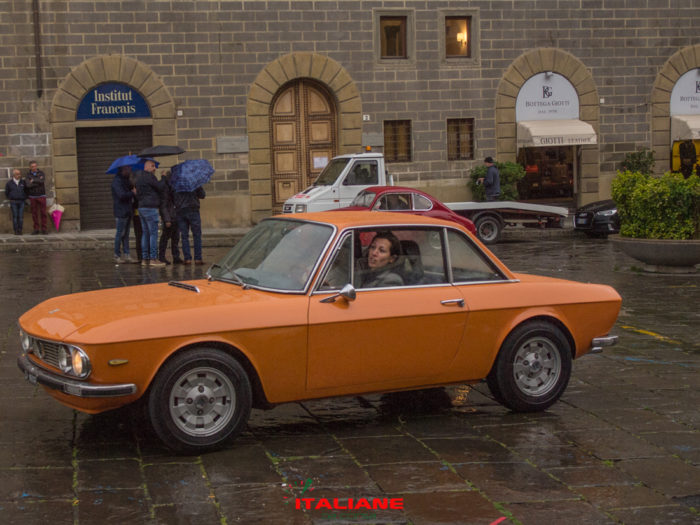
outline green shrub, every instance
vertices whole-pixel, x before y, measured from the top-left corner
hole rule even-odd
[[[645,147],[636,152],[626,154],[625,158],[621,163],[620,171],[640,172],[644,174],[652,174],[655,162],[654,155],[654,151]]]
[[[660,239],[685,239],[700,238],[700,178],[695,174],[685,180],[681,174],[669,172],[658,178],[639,172],[626,171],[618,173],[612,184],[612,198],[616,202],[621,224],[620,234],[626,237]]]
[[[500,184],[501,192],[499,200],[517,200],[518,196],[518,183],[525,175],[525,169],[519,164],[511,162],[496,162],[495,165],[498,169],[500,174]],[[483,185],[477,185],[477,179],[486,176],[487,168],[485,165],[480,165],[473,168],[470,172],[470,180],[468,184],[471,190],[474,201],[485,201],[485,196]]]

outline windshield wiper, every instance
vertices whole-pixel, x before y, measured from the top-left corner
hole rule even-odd
[[[232,275],[234,279],[237,283],[241,285],[242,289],[245,290],[249,289],[249,285],[242,280],[235,272],[235,271],[228,267],[229,266],[223,267],[218,264],[214,263],[211,267],[211,269],[218,268]],[[209,279],[213,278],[210,272]]]

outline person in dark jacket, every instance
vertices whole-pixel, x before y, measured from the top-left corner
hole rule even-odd
[[[486,176],[478,179],[479,184],[484,183],[484,188],[486,201],[496,201],[500,195],[501,191],[500,186],[500,174],[498,169],[495,165],[493,158],[489,156],[485,158],[484,163],[487,168]]]
[[[168,170],[162,177],[166,182],[162,196],[160,208],[160,216],[163,224],[159,244],[159,261],[163,262],[167,265],[171,262],[166,258],[165,254],[167,247],[168,241],[170,241],[171,247],[171,252],[174,264],[182,264],[183,260],[180,258],[179,247],[179,231],[176,218],[173,195],[173,191],[170,185],[171,172]]]
[[[21,171],[18,169],[14,169],[12,178],[6,183],[5,190],[6,197],[10,202],[14,233],[16,235],[22,235],[24,208],[27,197],[25,182],[21,177]]]
[[[48,234],[47,225],[47,211],[46,204],[45,175],[42,171],[38,169],[36,161],[30,161],[30,169],[26,175],[25,182],[29,198],[33,222],[33,235],[41,233]]]
[[[113,179],[111,188],[113,203],[113,211],[116,221],[116,230],[114,242],[114,263],[134,262],[130,256],[129,241],[130,229],[132,213],[132,202],[134,197],[135,191],[130,182],[131,170],[130,166],[122,166]]]
[[[200,215],[200,200],[205,198],[205,190],[200,186],[195,191],[189,192],[174,192],[174,202],[178,226],[181,235],[183,256],[185,265],[190,263],[192,259],[190,250],[189,237],[189,231],[191,228],[193,239],[195,264],[199,265],[204,264],[202,258],[201,220]]]
[[[142,265],[150,265],[156,267],[162,267],[166,264],[158,260],[158,239],[159,211],[165,180],[158,181],[155,175],[156,165],[154,159],[144,159],[144,169],[136,173],[135,183],[136,193],[139,202],[138,210],[143,232],[141,237],[142,255]]]

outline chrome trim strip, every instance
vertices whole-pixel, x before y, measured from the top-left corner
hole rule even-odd
[[[20,370],[24,373],[25,377],[30,383],[43,385],[55,390],[59,390],[66,394],[78,397],[92,398],[124,396],[133,394],[137,392],[137,388],[135,384],[131,383],[117,384],[105,384],[99,385],[86,383],[79,381],[63,377],[45,370],[32,363],[26,355],[20,355],[17,360],[17,364]]]
[[[186,290],[193,291],[197,293],[201,293],[198,287],[190,284],[178,281],[169,281],[168,284],[170,286],[181,288]]]
[[[589,352],[592,353],[600,353],[603,351],[603,347],[616,345],[618,341],[619,337],[614,335],[612,336],[608,336],[593,338],[591,344]]]

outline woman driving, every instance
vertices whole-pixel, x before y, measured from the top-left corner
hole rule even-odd
[[[400,254],[400,240],[390,232],[378,232],[373,239],[367,251],[367,258],[359,261],[359,276],[358,280],[359,288],[388,287],[405,285],[403,279],[397,271],[396,264],[398,258]]]

